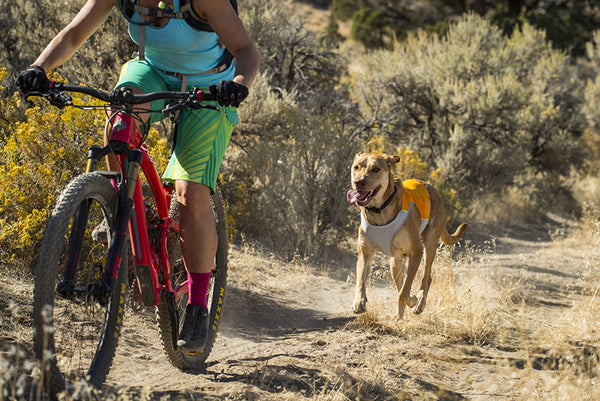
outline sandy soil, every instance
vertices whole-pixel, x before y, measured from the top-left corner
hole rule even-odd
[[[593,399],[599,395],[596,384],[599,371],[598,308],[595,298],[598,292],[598,240],[579,236],[566,239],[553,239],[543,231],[518,231],[506,236],[479,239],[450,253],[440,255],[428,306],[422,315],[409,314],[403,322],[394,319],[394,294],[386,277],[383,259],[378,260],[369,294],[371,312],[358,317],[351,313],[353,282],[353,255],[320,269],[306,265],[283,263],[273,256],[249,246],[232,247],[228,290],[220,334],[205,369],[193,372],[181,372],[169,364],[161,348],[152,310],[128,313],[115,360],[105,388],[112,397],[144,399],[294,400],[311,399],[336,400],[386,400]],[[8,344],[18,344],[30,351],[30,318],[31,286],[13,286],[13,281],[3,278],[0,285],[1,339],[5,351]],[[496,294],[508,294],[509,304],[498,301]],[[459,301],[449,301],[453,294],[461,294]]]

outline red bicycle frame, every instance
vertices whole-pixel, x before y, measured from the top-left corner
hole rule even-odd
[[[120,112],[115,116],[109,136],[110,143],[122,143],[127,144],[130,150],[138,149],[141,153],[141,165],[135,165],[126,154],[118,154],[118,158],[122,171],[127,174],[129,197],[134,202],[129,221],[130,242],[135,264],[135,270],[143,304],[147,306],[156,306],[160,301],[160,292],[165,289],[175,293],[175,299],[179,299],[187,289],[187,282],[182,283],[174,290],[171,285],[169,260],[167,250],[167,234],[179,232],[178,223],[169,217],[170,206],[173,193],[173,186],[163,184],[154,165],[150,154],[134,118],[130,115]],[[139,179],[139,167],[144,175],[151,190],[155,203],[155,211],[158,217],[158,227],[160,234],[158,242],[150,241],[148,228],[147,211],[148,206],[144,200],[141,183]]]

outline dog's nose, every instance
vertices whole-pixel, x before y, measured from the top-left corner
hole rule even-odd
[[[366,181],[365,179],[362,179],[354,181],[355,188],[360,189],[361,189],[366,185]]]

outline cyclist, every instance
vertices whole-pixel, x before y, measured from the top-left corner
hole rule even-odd
[[[69,59],[91,34],[97,30],[117,2],[129,21],[129,36],[139,45],[139,56],[123,65],[117,87],[129,87],[136,93],[183,89],[189,86],[207,87],[214,92],[221,107],[218,113],[212,110],[185,110],[180,113],[175,146],[164,175],[165,179],[174,182],[180,209],[180,234],[184,264],[188,273],[189,299],[177,344],[184,352],[198,352],[204,349],[208,332],[207,291],[217,247],[217,236],[209,197],[215,188],[218,171],[233,129],[237,123],[237,107],[246,97],[259,68],[259,56],[236,11],[236,2],[228,0],[97,0],[87,0],[85,5],[68,25],[54,37],[31,66],[18,75],[17,82],[22,92],[45,91],[50,88],[46,72],[57,68]],[[142,129],[162,117],[161,113],[145,114]],[[109,168],[117,169],[116,159],[108,159]]]

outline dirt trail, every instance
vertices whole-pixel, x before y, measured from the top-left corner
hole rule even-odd
[[[118,353],[114,368],[107,383],[109,387],[136,393],[152,393],[151,399],[160,399],[163,395],[178,396],[187,399],[391,399],[487,399],[499,397],[506,399],[525,399],[523,375],[540,374],[534,380],[547,382],[551,393],[556,369],[536,367],[528,353],[509,341],[503,346],[475,345],[467,341],[436,341],[435,346],[428,348],[428,337],[435,333],[425,331],[422,338],[388,329],[365,329],[351,312],[352,292],[352,262],[344,269],[319,273],[296,266],[286,265],[258,255],[248,257],[243,250],[233,250],[231,277],[221,332],[205,371],[184,373],[172,368],[163,356],[150,313],[130,317]],[[489,270],[490,275],[504,276],[519,284],[518,291],[521,312],[543,325],[564,313],[578,299],[587,294],[584,267],[589,256],[577,241],[549,242],[547,238],[537,238],[533,241],[507,237],[493,241],[493,248],[474,253],[470,265],[461,270],[462,276]],[[383,320],[392,319],[394,294],[386,280],[376,280],[370,292],[376,308],[383,309]],[[597,348],[593,348],[591,359],[598,358]],[[165,372],[168,380],[161,381]]]
[[[159,344],[152,311],[128,316],[129,323],[125,325],[123,339],[119,345],[113,369],[107,384],[122,389],[130,386],[155,392],[154,397],[159,398],[159,394],[186,394],[190,399],[199,397],[232,398],[246,399],[255,396],[262,400],[271,393],[278,394],[298,372],[302,376],[294,379],[300,384],[303,380],[303,369],[298,362],[310,358],[315,348],[322,349],[324,337],[341,329],[353,318],[350,311],[352,296],[352,284],[322,275],[314,275],[308,271],[288,271],[295,268],[278,265],[273,261],[249,259],[234,249],[223,317],[218,338],[211,354],[205,371],[184,373],[170,366]],[[275,359],[287,359],[285,366],[292,372],[279,378],[269,379],[263,384],[260,371],[273,369],[269,362]],[[244,262],[258,265],[265,263],[271,267],[260,266],[255,268],[264,269],[262,278],[258,271],[251,271],[251,277],[247,277],[249,267],[238,269],[235,265]],[[168,380],[160,382],[164,372],[168,372]],[[301,385],[310,387],[310,381]],[[313,394],[315,390],[311,390],[305,395]],[[242,277],[238,276],[240,270],[244,273]]]
[[[358,318],[351,313],[354,256],[350,253],[344,263],[319,271],[312,267],[285,263],[249,247],[232,249],[228,289],[220,333],[205,369],[193,372],[181,372],[169,364],[161,348],[152,310],[128,313],[114,363],[104,388],[110,393],[128,399],[300,400],[307,399],[332,400],[460,400],[593,399],[600,394],[596,383],[599,363],[598,340],[588,341],[584,335],[590,332],[589,324],[598,332],[599,308],[594,300],[598,290],[600,247],[593,238],[552,241],[547,235],[539,232],[521,232],[514,235],[473,243],[452,256],[441,254],[434,265],[436,272],[427,309],[419,316],[407,312],[405,321],[398,323],[393,316],[395,295],[383,267],[388,262],[381,258],[376,260],[375,275],[369,294],[369,313]],[[18,343],[31,350],[29,287],[11,287],[5,279],[0,286],[1,343]],[[494,296],[505,283],[510,290],[510,313],[494,307]],[[574,338],[560,344],[573,344],[569,350],[556,349],[556,339],[570,335]],[[457,301],[448,300],[457,294]]]

